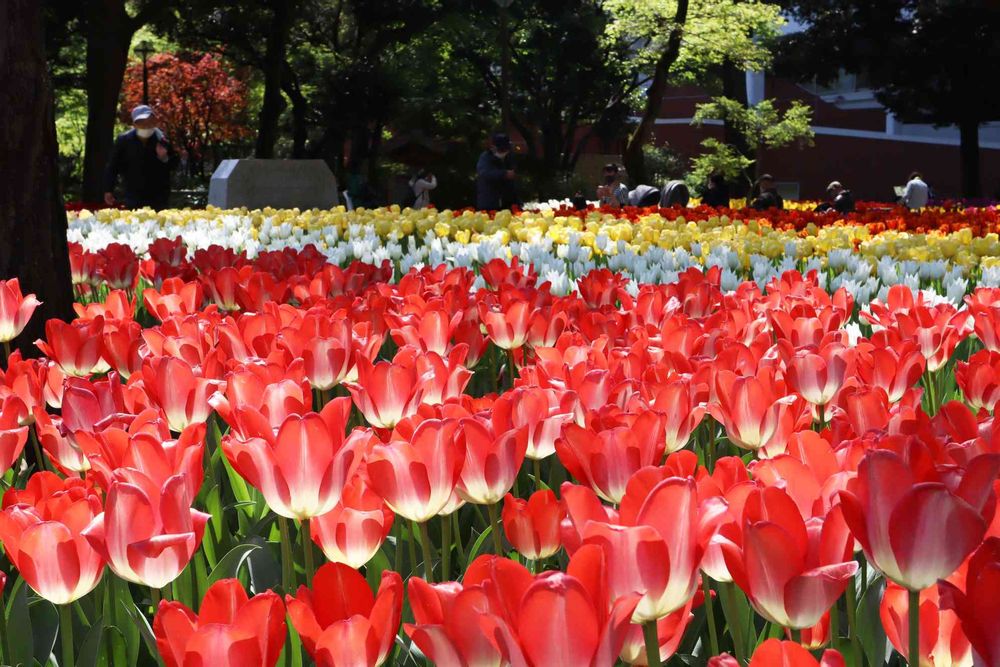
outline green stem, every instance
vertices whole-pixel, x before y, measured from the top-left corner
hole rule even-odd
[[[790,635],[793,642],[801,645],[802,641],[801,638],[801,629],[795,628],[789,628]]]
[[[542,487],[541,464],[540,459],[532,459],[533,472],[535,479],[536,490],[537,489],[541,491]]]
[[[450,562],[452,535],[451,537],[452,520],[451,515],[441,517],[442,540],[441,563],[441,577],[442,581],[450,581]]]
[[[11,654],[10,639],[7,628],[6,613],[6,606],[3,602],[3,590],[0,588],[0,664],[7,664]]]
[[[462,540],[461,527],[459,520],[459,514],[457,511],[452,515],[455,529],[454,533],[455,537],[454,542],[458,552],[459,559],[463,572],[467,566],[465,550]]]
[[[912,666],[919,666],[919,637],[920,633],[919,620],[920,613],[919,604],[920,591],[911,591],[909,593],[908,608],[909,630],[908,664]]]
[[[282,575],[282,584],[285,594],[291,595],[295,595],[295,584],[294,561],[289,525],[289,519],[285,517],[278,517],[280,540]]]
[[[704,590],[706,618],[708,623],[711,653],[712,657],[720,654],[719,647],[718,633],[716,623],[713,597],[712,599],[711,580],[708,576],[702,575],[703,589]]]
[[[158,609],[161,599],[162,599],[160,589],[150,587],[150,594],[151,600],[154,616]]]
[[[497,504],[487,505],[489,515],[495,554],[503,556],[503,552],[502,541],[500,531],[502,526],[499,515]]]
[[[314,554],[312,547],[312,541],[310,531],[310,519],[303,519],[301,523],[300,537],[302,541],[302,547],[304,558],[305,578],[307,586],[311,588],[313,577],[315,571]]]
[[[5,353],[4,360],[4,369],[8,368],[8,362],[11,355],[11,347],[9,341],[3,341],[3,348]]]
[[[35,430],[35,426],[31,426],[28,430],[29,436],[37,463],[39,471],[43,471],[48,469],[45,457]]]
[[[516,374],[514,358],[514,350],[508,350],[508,375],[511,389],[513,389],[516,378]]]
[[[391,531],[395,537],[394,561],[393,568],[396,572],[401,572],[402,558],[402,546],[401,542],[402,534],[402,523],[399,521],[395,521]]]
[[[59,628],[62,656],[60,663],[60,667],[73,667],[75,658],[74,651],[72,610],[69,604],[59,605],[60,630]]]
[[[420,538],[424,568],[424,579],[429,583],[433,583],[433,550],[430,541],[430,537],[427,522],[421,522],[417,524],[415,525],[419,526]]]
[[[648,667],[661,667],[660,652],[656,620],[651,620],[642,624],[647,662]]]
[[[862,651],[857,629],[857,596],[856,587],[857,579],[848,582],[846,593],[846,600],[848,629],[853,652],[856,658],[860,659]]]
[[[414,525],[411,521],[408,537],[409,574],[412,576],[416,569],[417,558],[416,555],[416,537],[414,529]]]

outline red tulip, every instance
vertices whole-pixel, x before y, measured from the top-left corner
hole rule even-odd
[[[115,574],[124,580],[160,589],[174,580],[187,565],[202,539],[209,515],[191,508],[191,500],[183,475],[175,475],[159,486],[148,475],[133,469],[121,469],[116,472],[116,479],[107,493],[104,512],[96,517],[83,533],[95,550],[103,556]]]
[[[666,453],[670,454],[686,447],[693,432],[702,421],[707,409],[704,399],[699,400],[697,387],[690,379],[678,377],[656,388],[654,397],[650,404],[651,409],[664,415]]]
[[[945,608],[941,603],[938,587],[932,586],[920,592],[919,627],[920,650],[919,663],[922,667],[971,667],[973,663],[971,645],[963,631],[958,617],[953,610]],[[906,589],[892,582],[888,582],[880,606],[880,618],[888,639],[899,653],[905,656],[909,650],[909,629],[908,624],[909,594]],[[965,586],[966,567],[962,567],[946,580],[959,590]]]
[[[556,442],[556,451],[560,461],[574,477],[594,489],[601,498],[612,503],[619,503],[624,495],[628,480],[641,467],[661,464],[665,450],[664,418],[656,412],[648,411],[636,417],[631,427],[623,426],[596,432],[571,423],[564,427],[562,438]]]
[[[270,366],[247,365],[228,374],[224,389],[210,396],[209,403],[223,420],[232,427],[232,432],[242,438],[258,437],[267,439],[272,437],[290,415],[303,415],[312,411],[313,398],[310,386],[298,365],[292,368],[274,368]]]
[[[412,346],[424,352],[432,352],[446,357],[451,348],[451,340],[464,315],[461,311],[449,311],[442,307],[429,307],[418,313],[407,313],[394,316],[395,324],[390,330],[393,338],[399,347]]]
[[[808,349],[799,349],[788,362],[785,377],[788,386],[797,393],[811,405],[818,409],[820,418],[827,421],[822,409],[829,404],[844,383],[848,376],[853,357],[852,350],[839,343],[829,343],[813,351]]]
[[[955,378],[958,386],[965,398],[967,403],[976,411],[983,409],[993,412],[995,405],[1000,399],[1000,352],[994,352],[983,350],[972,355],[967,363],[959,361],[955,366]]]
[[[690,622],[693,618],[692,609],[694,605],[694,597],[685,606],[660,619],[656,622],[659,647],[659,655],[662,663],[666,663],[677,651],[684,637],[685,632]],[[631,624],[620,654],[621,659],[632,665],[648,665],[642,628],[635,623]]]
[[[104,569],[104,560],[83,535],[84,530],[101,511],[100,497],[89,484],[78,478],[62,479],[52,473],[43,471],[32,475],[24,490],[10,489],[3,496],[3,510],[0,514],[0,541],[4,546],[7,556],[34,591],[54,604],[67,604],[84,596],[97,586]]]
[[[66,375],[80,377],[88,377],[92,374],[106,372],[110,367],[102,356],[103,349],[102,336],[104,325],[103,317],[88,321],[77,320],[71,323],[66,323],[56,319],[51,319],[46,322],[46,341],[36,341],[36,345],[44,354],[55,362]]]
[[[200,283],[194,282],[185,282],[178,277],[164,279],[159,291],[149,288],[143,290],[142,296],[147,311],[163,323],[170,317],[194,314],[200,310],[204,300],[204,292]]]
[[[500,631],[512,634],[509,619],[517,612],[507,608],[516,606],[534,579],[525,566],[505,558],[486,555],[478,558],[470,564],[462,584],[455,582],[430,584],[415,576],[408,580],[408,597],[414,614],[415,624],[404,624],[404,630],[421,650],[436,665],[500,665],[511,660],[489,635],[490,628],[482,623],[487,619],[499,626]],[[514,652],[523,660],[518,647]]]
[[[699,503],[695,481],[689,478],[668,477],[653,486],[644,499],[630,500],[630,506],[640,506],[634,518],[622,516],[624,525],[616,525],[593,520],[585,524],[583,530],[584,546],[591,544],[600,546],[608,561],[608,585],[613,595],[623,595],[629,592],[640,592],[642,597],[632,619],[636,623],[658,620],[684,607],[694,595],[698,586],[700,566],[709,542],[725,516],[725,504],[715,498]]]
[[[495,435],[490,426],[476,419],[464,419],[458,439],[465,451],[464,462],[459,482],[456,489],[459,496],[470,503],[491,505],[499,502],[512,487],[524,460],[527,443],[527,433],[525,429],[518,429]]]
[[[755,376],[741,377],[732,372],[724,370],[717,372],[715,380],[715,401],[709,405],[709,413],[724,425],[728,437],[736,446],[755,451],[777,443],[783,444],[792,433],[808,428],[810,416],[802,399],[786,392],[784,383],[776,379],[773,369],[764,367]]]
[[[357,361],[358,377],[357,382],[345,382],[344,386],[348,389],[356,405],[372,427],[390,429],[405,418],[415,413],[422,401],[423,394],[422,379],[412,355],[405,353],[391,362],[383,361],[373,365],[367,359],[361,358]]]
[[[289,415],[281,424],[276,433],[244,439],[232,434],[225,435],[221,444],[226,457],[236,471],[262,493],[270,508],[279,515],[288,518],[307,519],[325,514],[336,506],[347,483],[354,475],[363,458],[370,434],[360,428],[347,437],[345,432],[351,406],[350,400],[344,397],[331,400],[319,414]]]
[[[529,331],[532,316],[535,311],[534,305],[526,301],[514,299],[510,299],[492,306],[484,302],[479,303],[479,315],[489,337],[498,348],[505,350],[519,349],[525,345]]]
[[[121,290],[113,290],[101,301],[95,301],[88,304],[74,303],[73,307],[79,320],[92,320],[102,316],[106,324],[114,323],[120,325],[134,319],[135,305],[129,298],[129,294]]]
[[[908,389],[916,383],[924,372],[926,363],[916,343],[911,341],[901,341],[895,344],[885,341],[885,347],[874,347],[862,346],[857,357],[857,376],[863,384],[883,389],[888,397],[890,403],[895,403],[901,400]]]
[[[572,392],[536,387],[518,387],[499,396],[493,406],[491,417],[494,430],[498,432],[505,432],[515,428],[526,428],[528,437],[526,457],[532,459],[543,459],[555,453],[555,441],[559,438],[563,424],[573,421],[577,404],[576,395]]]
[[[18,399],[19,424],[23,426],[31,424],[34,420],[34,408],[38,406],[44,406],[45,398],[45,390],[46,372],[42,363],[35,359],[23,359],[19,350],[15,350],[7,359],[6,370],[0,370],[0,404],[12,398]]]
[[[794,641],[782,641],[775,638],[767,640],[758,646],[752,657],[748,667],[845,667],[844,657],[836,650],[828,650],[823,653],[821,660],[817,661],[807,649]],[[739,663],[732,657],[726,654],[709,658],[708,667],[739,667]]]
[[[301,585],[295,597],[286,594],[286,603],[289,616],[307,651],[317,662],[318,667],[333,667],[363,665],[374,667],[384,663],[392,650],[401,619],[403,591],[402,580],[399,574],[390,570],[384,571],[377,594],[373,595],[364,577],[354,570],[340,563],[328,563],[319,568],[314,577],[312,590]]]
[[[313,518],[310,522],[311,539],[320,546],[329,561],[343,563],[352,568],[360,568],[375,556],[392,528],[394,515],[382,498],[375,493],[363,476],[358,474],[346,486],[340,501],[330,512]]]
[[[137,283],[139,270],[139,260],[134,250],[125,244],[117,243],[110,243],[101,250],[102,261],[97,272],[99,277],[112,289],[127,290],[131,291],[135,289]]]
[[[127,379],[141,368],[142,361],[140,350],[143,340],[141,336],[142,327],[139,323],[132,320],[125,320],[113,323],[106,321],[103,333],[103,355],[108,364],[122,376]]]
[[[205,423],[213,410],[208,400],[211,395],[225,388],[225,382],[197,375],[193,367],[185,361],[176,357],[160,357],[145,360],[142,365],[141,373],[142,385],[152,404],[162,409],[172,432],[181,433],[188,425]]]
[[[1000,625],[1000,597],[997,593],[1000,588],[1000,538],[992,537],[985,541],[969,559],[967,572],[964,581],[964,590],[960,587],[947,582],[940,583],[941,607],[954,611],[961,623],[961,629],[972,644],[975,665],[995,665],[1000,663],[1000,633],[996,632]]]
[[[0,343],[10,342],[18,336],[23,331],[35,310],[42,303],[32,294],[24,296],[21,291],[18,278],[5,281],[0,280]]]
[[[994,513],[996,501],[991,484],[1000,468],[995,456],[985,455],[974,458],[964,471],[935,464],[926,446],[915,439],[901,437],[883,440],[883,445],[895,448],[870,450],[860,465],[857,476],[840,495],[844,516],[854,535],[861,544],[868,560],[891,580],[911,590],[921,590],[952,574],[980,542]]]
[[[528,500],[517,499],[509,493],[505,496],[502,518],[505,533],[508,540],[523,557],[530,560],[537,560],[547,558],[555,554],[561,546],[560,531],[560,524],[565,515],[565,511],[551,490],[543,489],[532,494]]]
[[[437,515],[448,505],[459,481],[464,461],[464,451],[457,439],[459,424],[454,420],[436,420],[430,419],[420,423],[408,441],[395,440],[386,445],[375,445],[366,463],[372,487],[386,502],[395,513],[412,521],[425,522]]]
[[[804,521],[791,497],[779,488],[766,488],[751,494],[745,505],[741,539],[742,545],[729,543],[722,547],[727,566],[736,584],[745,591],[755,610],[770,621],[787,628],[802,629],[816,625],[844,591],[859,567],[851,558],[854,543],[838,505],[830,510],[824,518],[816,517]]]
[[[14,396],[9,396],[0,402],[0,474],[5,473],[19,458],[28,438],[28,426],[19,426],[24,407],[20,399]]]
[[[194,665],[217,665],[221,667],[242,667],[252,665],[272,667],[276,664],[285,642],[286,628],[284,607],[279,596],[270,590],[249,598],[238,579],[222,579],[213,584],[206,592],[198,614],[179,602],[162,600],[153,619],[153,631],[159,653],[167,667],[186,667]]]
[[[613,664],[623,645],[637,598],[633,593],[609,602],[605,580],[606,565],[603,553],[597,547],[583,547],[572,558],[566,572],[547,572],[534,579],[524,566],[496,556],[482,556],[470,565],[462,584],[452,583],[430,585],[415,577],[409,581],[409,594],[416,623],[403,626],[420,649],[438,665],[570,665],[593,666]]]

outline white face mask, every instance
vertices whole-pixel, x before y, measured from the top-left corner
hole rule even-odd
[[[494,153],[497,158],[504,159],[509,153],[509,151],[498,151],[494,149]]]
[[[149,138],[156,132],[156,128],[136,128],[136,132],[139,137],[144,139]]]

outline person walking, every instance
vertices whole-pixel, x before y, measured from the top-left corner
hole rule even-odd
[[[111,207],[117,203],[114,193],[120,175],[124,183],[124,203],[130,209],[148,207],[158,210],[167,208],[170,189],[170,173],[179,160],[163,133],[157,126],[157,118],[153,109],[146,105],[138,105],[131,111],[133,128],[117,137],[105,173],[105,189],[104,202]]]
[[[477,163],[476,207],[480,210],[495,210],[508,209],[518,204],[515,186],[516,175],[511,154],[512,143],[506,134],[498,133],[492,137],[489,147],[480,156]]]
[[[901,203],[908,208],[912,210],[921,209],[927,205],[929,198],[929,187],[919,172],[913,172],[910,176],[901,198]]]

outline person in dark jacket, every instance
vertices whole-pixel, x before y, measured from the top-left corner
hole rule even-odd
[[[125,193],[124,200],[127,207],[131,209],[149,207],[157,210],[167,208],[170,189],[170,172],[176,165],[178,159],[162,131],[156,127],[156,115],[148,105],[139,105],[131,111],[133,128],[116,138],[105,174],[105,203],[110,206],[116,203],[114,192],[119,176],[123,178]]]
[[[773,177],[769,174],[764,174],[757,180],[757,195],[751,203],[751,207],[757,210],[764,210],[774,208],[779,209],[783,209],[783,200],[775,187]]]
[[[492,138],[490,147],[481,154],[477,163],[476,207],[480,210],[495,210],[508,209],[518,203],[515,186],[516,175],[511,154],[511,142],[507,134],[496,134]]]
[[[833,181],[828,186],[827,191],[827,201],[820,204],[816,207],[816,212],[825,212],[834,211],[844,214],[850,213],[855,211],[855,203],[852,193],[848,190],[838,181]]]
[[[724,178],[721,174],[712,174],[709,178],[702,195],[701,201],[702,205],[728,208],[730,205],[730,197],[729,190]]]

